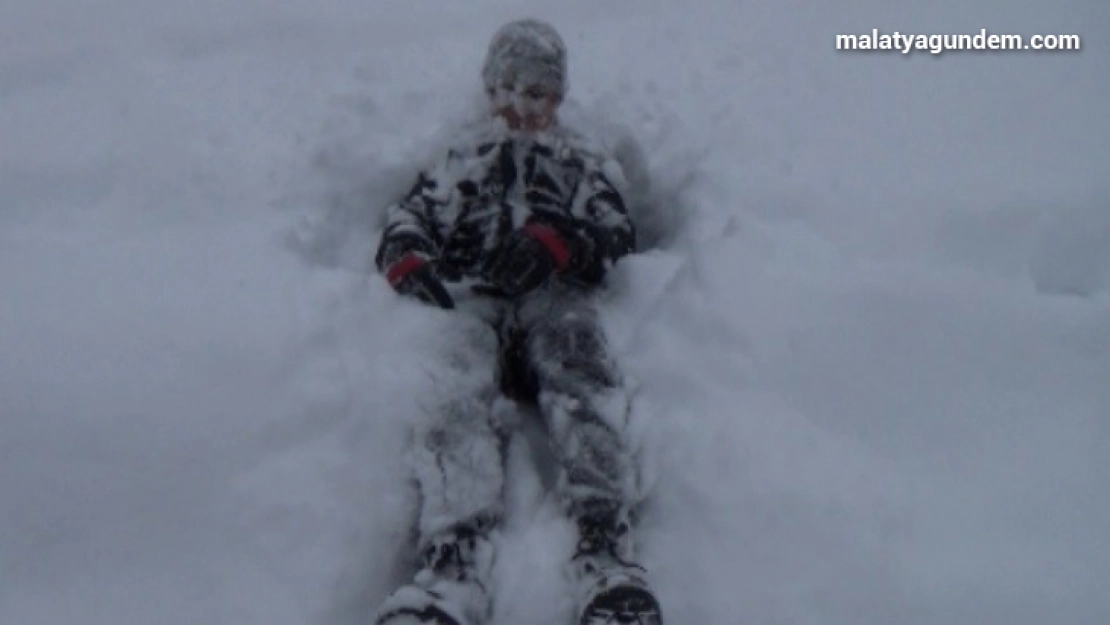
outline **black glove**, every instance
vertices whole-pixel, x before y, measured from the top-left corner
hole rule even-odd
[[[444,309],[454,309],[454,302],[450,295],[426,258],[416,253],[408,253],[390,265],[386,271],[386,277],[391,286],[401,294],[413,296],[426,303],[439,306]]]
[[[508,297],[515,297],[528,292],[542,285],[556,272],[564,270],[570,263],[570,251],[565,239],[555,229],[534,222],[515,232],[502,245],[500,251],[484,266],[484,277]]]

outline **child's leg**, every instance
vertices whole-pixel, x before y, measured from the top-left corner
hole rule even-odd
[[[641,566],[636,562],[630,510],[637,497],[633,460],[627,439],[628,398],[596,313],[586,293],[556,285],[529,298],[517,312],[527,332],[527,354],[539,385],[539,404],[561,464],[559,490],[567,513],[578,527],[578,541],[570,568],[576,583],[580,621],[587,624],[616,622],[655,625],[661,623],[660,609]]]
[[[538,401],[561,467],[558,487],[565,506],[572,515],[588,502],[603,499],[621,506],[630,505],[635,497],[635,483],[632,460],[625,437],[629,403],[617,367],[609,352],[606,338],[588,295],[570,287],[554,285],[531,296],[518,308],[518,322],[526,333],[525,350],[528,363],[534,373],[539,390]]]
[[[479,625],[488,615],[491,597],[487,589],[493,557],[489,534],[501,518],[503,489],[503,436],[491,410],[497,392],[495,386],[497,338],[493,328],[483,320],[460,313],[445,327],[438,327],[434,339],[436,358],[429,366],[426,393],[419,401],[420,411],[415,415],[408,461],[420,494],[418,524],[419,570],[413,582],[396,591],[381,608],[377,623],[392,625],[420,621],[440,625]]]

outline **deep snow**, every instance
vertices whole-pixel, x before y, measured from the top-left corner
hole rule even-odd
[[[1095,624],[1110,621],[1110,494],[1110,190],[1105,173],[1110,162],[1110,5],[1095,1],[775,2],[485,1],[458,6],[424,0],[217,1],[39,0],[0,8],[0,623],[362,623],[403,574],[413,499],[398,461],[407,418],[436,368],[429,359],[443,313],[397,298],[368,268],[381,206],[404,188],[450,127],[478,107],[478,68],[488,37],[503,20],[530,14],[552,20],[570,44],[571,95],[565,117],[619,146],[649,248],[619,266],[604,300],[606,323],[636,389],[634,426],[648,491],[640,542],[671,623]],[[496,623],[566,623],[559,567],[572,538],[545,495],[542,457],[522,436],[511,450],[510,520],[502,540]],[[872,30],[916,32],[1078,33],[1084,40],[1079,53],[846,54],[833,51],[834,35]]]

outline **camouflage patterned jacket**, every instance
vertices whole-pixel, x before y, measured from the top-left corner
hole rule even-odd
[[[509,234],[536,221],[555,229],[568,241],[573,252],[570,266],[563,273],[564,278],[587,285],[599,284],[614,261],[635,250],[635,231],[620,194],[610,179],[620,175],[619,165],[587,147],[582,139],[560,128],[535,136],[515,136],[493,125],[474,133],[466,145],[449,150],[443,159],[421,172],[414,186],[401,201],[388,207],[385,226],[375,261],[381,271],[405,254],[413,251],[431,260],[440,276],[447,280],[482,278],[484,265],[494,257]]]

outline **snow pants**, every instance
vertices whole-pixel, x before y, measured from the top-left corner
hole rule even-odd
[[[577,515],[588,503],[606,499],[623,507],[632,504],[635,483],[631,456],[625,439],[628,399],[588,292],[555,282],[512,302],[497,302],[482,314],[461,307],[454,312],[448,337],[438,343],[444,373],[432,376],[415,425],[409,460],[422,497],[418,525],[421,545],[440,532],[464,523],[484,528],[497,523],[503,513],[504,453],[509,433],[494,410],[496,400],[504,395],[537,402],[558,465],[557,494],[568,515]]]

